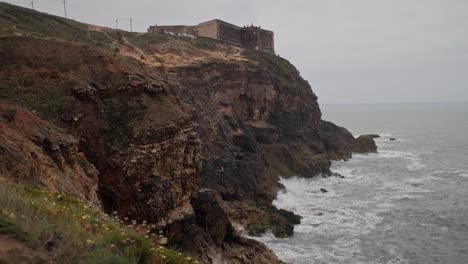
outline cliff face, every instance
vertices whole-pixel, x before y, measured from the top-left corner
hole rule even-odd
[[[87,161],[83,153],[79,151],[78,141],[73,136],[68,134],[63,130],[41,119],[22,107],[7,103],[0,102],[0,112],[3,116],[0,120],[0,178],[15,182],[29,183],[46,187],[51,190],[64,193],[81,199],[96,207],[100,208],[101,203],[97,197],[97,171],[93,165]]]
[[[254,60],[234,61],[214,61],[176,68],[171,71],[176,74],[178,82],[176,94],[196,109],[203,146],[203,168],[201,174],[202,186],[220,191],[224,200],[236,200],[247,198],[270,201],[275,197],[279,187],[277,177],[297,174],[312,176],[328,170],[329,160],[317,134],[321,114],[315,96],[306,82],[302,79],[291,65],[282,59],[266,54],[254,54],[273,60],[272,64],[285,64],[291,72],[285,72],[278,69],[268,69],[266,62]]]
[[[163,88],[164,78],[147,70],[136,62],[125,62],[105,52],[73,43],[66,43],[32,38],[14,37],[1,40],[0,56],[2,63],[2,97],[29,108],[37,112],[39,116],[62,127],[76,139],[76,143],[87,158],[99,171],[99,191],[104,207],[110,211],[118,211],[121,216],[139,220],[147,219],[155,222],[164,221],[163,217],[174,210],[189,207],[188,201],[197,189],[197,177],[200,165],[200,146],[195,127],[195,117],[192,110],[165,92]]]
[[[309,85],[289,62],[273,55],[256,51],[247,51],[207,39],[120,32],[83,24],[0,3],[0,21],[5,25],[0,31],[0,113],[4,116],[0,123],[0,177],[8,180],[25,181],[72,195],[110,212],[116,211],[122,219],[145,221],[155,225],[155,232],[163,231],[169,239],[169,245],[179,248],[208,263],[280,263],[273,253],[258,242],[241,237],[233,226],[254,226],[255,231],[272,228],[278,236],[289,236],[300,218],[270,206],[281,186],[277,177],[296,175],[311,177],[321,173],[329,173],[330,159],[350,158],[350,146],[354,139],[346,130],[322,121],[317,99]],[[13,16],[24,24],[20,27],[11,22]]]

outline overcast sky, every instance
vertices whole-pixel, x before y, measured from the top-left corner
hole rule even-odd
[[[290,0],[286,1],[272,0],[161,0],[67,0],[67,10],[70,18],[94,24],[115,27],[115,18],[122,18],[119,25],[124,29],[129,29],[127,18],[133,17],[136,31],[145,31],[150,24],[192,24],[217,18],[239,25],[252,23],[274,31],[276,50],[279,55],[289,60],[298,67],[303,77],[310,82],[321,103],[365,103],[398,102],[459,101],[468,101],[468,0]],[[63,5],[61,0],[33,0],[37,10],[63,16]],[[30,0],[9,0],[5,2],[26,6],[30,4]]]

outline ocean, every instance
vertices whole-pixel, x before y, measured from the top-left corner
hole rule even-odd
[[[382,136],[376,140],[379,154],[354,155],[352,160],[332,163],[332,171],[342,174],[346,178],[325,178],[319,177],[308,179],[298,177],[281,179],[287,190],[280,193],[274,203],[277,207],[292,211],[303,216],[302,223],[296,226],[294,237],[278,239],[269,234],[257,239],[267,244],[284,262],[301,264],[342,263],[350,264],[365,263],[415,263],[428,264],[433,263],[468,264],[468,103],[436,103],[430,104],[416,103],[412,104],[388,104],[322,105],[323,119],[345,127],[355,135],[376,133]],[[325,188],[329,192],[321,193],[319,188]]]

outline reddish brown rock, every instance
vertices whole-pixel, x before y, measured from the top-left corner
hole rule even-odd
[[[15,108],[15,119],[8,121],[0,118],[0,178],[11,181],[30,184],[70,195],[99,208],[101,204],[97,196],[97,180],[98,173],[94,166],[86,159],[84,154],[80,152],[77,139],[63,130],[41,119],[22,107],[0,102],[0,112],[4,112]]]

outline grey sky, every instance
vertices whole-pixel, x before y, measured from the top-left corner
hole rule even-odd
[[[145,31],[150,24],[193,24],[215,18],[219,18],[240,25],[253,23],[274,31],[276,51],[297,66],[305,79],[309,80],[321,103],[399,102],[450,101],[468,101],[468,0],[291,0],[287,1],[271,0],[239,0],[235,1],[219,0],[172,0],[158,1],[142,0],[138,1],[108,0],[68,0],[68,15],[74,19],[94,24],[114,27],[116,18],[134,18],[136,31]],[[60,0],[34,0],[36,9],[63,16],[63,6]],[[24,6],[29,5],[30,0],[8,0],[8,2]],[[122,19],[120,23],[122,28],[128,29],[128,22]]]

